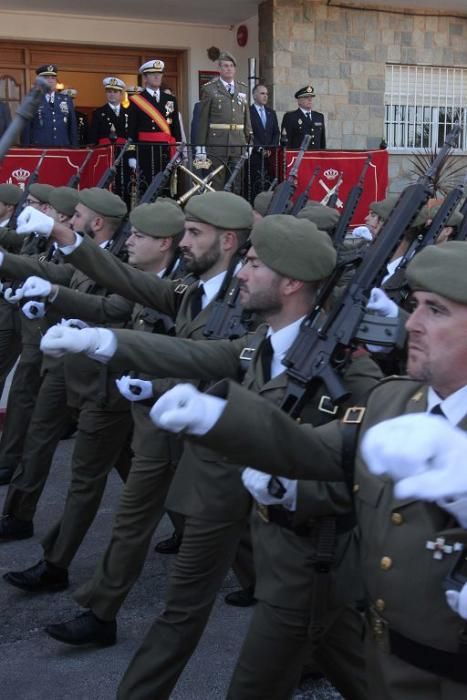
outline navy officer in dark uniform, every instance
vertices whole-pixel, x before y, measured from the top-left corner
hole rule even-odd
[[[49,64],[41,66],[36,69],[36,75],[45,78],[50,86],[51,92],[42,97],[38,110],[32,121],[27,123],[22,136],[22,145],[42,147],[74,147],[78,146],[77,122],[73,102],[70,96],[56,92],[58,70],[56,65]]]
[[[298,109],[285,114],[282,121],[281,132],[284,136],[284,130],[287,137],[287,147],[292,150],[300,148],[304,136],[309,134],[311,138],[308,150],[322,150],[326,148],[325,125],[323,114],[312,110],[312,100],[315,95],[314,89],[310,84],[294,93],[298,103]]]
[[[107,145],[113,143],[123,145],[127,139],[129,134],[130,107],[122,104],[123,97],[126,86],[123,80],[112,76],[104,78],[103,83],[105,90],[106,100],[106,104],[93,111],[90,132],[90,143],[100,145]]]

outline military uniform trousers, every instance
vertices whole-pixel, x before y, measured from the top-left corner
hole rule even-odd
[[[219,589],[235,558],[240,540],[245,530],[246,520],[223,522],[210,521],[187,515],[181,546],[173,567],[169,581],[164,610],[153,624],[127,670],[119,687],[117,695],[118,700],[164,700],[169,698],[179,677],[190,658],[205,628]]]
[[[115,467],[124,481],[127,477],[130,465],[130,453],[129,449],[132,427],[130,410],[109,411],[89,402],[82,407],[79,414],[76,439],[71,462],[71,480],[62,516],[42,540],[45,561],[67,569],[96,515],[103,495],[110,470]]]
[[[0,467],[14,470],[21,459],[30,419],[33,413],[41,382],[41,375],[42,353],[37,345],[22,345],[20,358],[15,370],[9,391],[5,421],[0,442]]]
[[[91,579],[77,590],[74,595],[75,600],[84,607],[90,608],[101,620],[113,620],[139,576],[144,564],[153,534],[165,512],[164,505],[166,497],[183,443],[177,438],[155,428],[149,418],[150,407],[136,404],[132,406],[135,423],[133,442],[134,455],[128,477],[123,489],[115,518],[110,542]],[[139,439],[140,435],[145,437],[145,442]]]
[[[8,375],[18,358],[21,350],[21,331],[19,318],[17,309],[0,297],[0,398],[3,392],[5,382]]]
[[[303,670],[310,662],[326,675],[347,700],[363,700],[367,699],[363,639],[363,618],[351,604],[344,605],[357,594],[350,578],[354,549],[350,547],[350,556],[345,567],[338,565],[333,574],[317,574],[314,567],[315,545],[311,535],[299,535],[273,522],[264,522],[253,509],[252,518],[252,538],[257,581],[255,594],[258,600],[231,682],[227,696],[229,700],[253,700],[257,698],[272,700],[287,700],[298,685]],[[320,602],[321,618],[313,620],[313,595],[315,576],[324,575],[321,594],[326,597]],[[342,551],[348,552],[345,543],[352,544],[352,537],[346,535]],[[335,576],[344,576],[336,592]]]
[[[66,397],[66,390],[62,360],[53,363],[45,370],[40,389],[36,398],[34,409],[29,425],[21,460],[16,468],[9,486],[3,509],[4,515],[9,514],[23,520],[32,520],[48,476],[56,448],[71,418],[71,409],[67,408]]]
[[[370,625],[366,625],[365,644],[369,697],[381,700],[464,700],[467,696],[467,685],[422,670],[404,661],[386,650],[384,638],[375,641]]]

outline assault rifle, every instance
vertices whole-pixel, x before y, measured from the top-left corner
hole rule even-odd
[[[107,168],[95,186],[102,189],[107,189],[113,181],[116,175],[117,170],[125,154],[129,148],[133,143],[131,139],[128,139],[123,146],[120,151],[118,155],[115,159],[112,165]]]
[[[234,184],[242,169],[245,163],[249,156],[248,153],[248,149],[247,148],[237,161],[233,170],[230,176],[224,185],[223,190],[227,192],[231,192]]]
[[[291,210],[290,214],[296,216],[306,205],[309,199],[309,195],[314,182],[320,170],[320,166],[316,166],[313,173],[304,190],[298,197],[295,202]]]
[[[50,92],[50,87],[44,78],[37,77],[33,87],[25,97],[18,108],[14,117],[3,134],[0,139],[0,165],[11,146],[17,142],[22,131],[27,122],[32,121],[39,107],[40,102],[43,96]]]
[[[343,241],[358,204],[363,192],[364,181],[366,176],[367,171],[372,160],[371,155],[368,155],[359,178],[358,182],[351,190],[346,200],[333,237],[334,246],[337,248],[341,245]]]
[[[30,175],[24,189],[20,199],[16,205],[14,210],[8,222],[7,227],[14,230],[16,227],[18,217],[24,207],[29,194],[30,188],[33,184],[37,182],[39,174],[41,168],[47,152],[46,148],[42,153],[34,169]]]
[[[72,188],[77,189],[80,183],[81,176],[93,154],[93,149],[88,149],[88,152],[83,162],[75,174],[71,176],[66,186]]]
[[[303,140],[296,159],[291,169],[287,178],[277,187],[267,210],[266,215],[277,214],[282,214],[286,212],[287,206],[291,199],[296,189],[296,180],[298,171],[311,139],[311,135],[305,135]]]
[[[455,144],[461,128],[456,125],[446,139],[436,158],[423,176],[414,184],[408,186],[403,192],[373,245],[369,248],[344,292],[333,305],[323,324],[317,327],[315,311],[311,322],[308,316],[302,323],[299,334],[283,361],[287,368],[288,380],[288,389],[282,406],[285,411],[294,417],[298,416],[305,400],[317,381],[324,382],[330,401],[334,404],[346,398],[348,394],[341,381],[340,373],[349,360],[349,350],[355,341],[370,342],[381,345],[393,345],[397,340],[397,328],[390,328],[386,325],[389,319],[379,319],[375,314],[366,314],[366,305],[372,288],[379,285],[387,264],[407,228],[422,207],[433,193],[433,180]],[[373,319],[377,324],[371,329]]]
[[[180,143],[176,150],[175,154],[163,170],[155,175],[149,186],[140,199],[139,204],[153,203],[170,182],[170,177],[184,157],[184,153],[185,143]],[[113,236],[110,248],[111,252],[116,256],[120,255],[131,232],[131,224],[128,218],[119,227]]]
[[[464,241],[467,237],[467,197],[463,203],[459,211],[463,218],[463,219],[455,235],[452,240]]]
[[[384,285],[385,291],[390,298],[398,304],[402,303],[407,297],[409,293],[409,289],[406,279],[406,270],[407,266],[414,256],[427,246],[435,243],[437,238],[446,224],[464,193],[464,184],[459,184],[446,196],[443,202],[426,231],[417,236],[407,249],[394,272]]]

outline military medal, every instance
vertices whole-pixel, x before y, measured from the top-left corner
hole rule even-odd
[[[298,125],[300,125],[300,127],[303,123],[304,122],[300,119],[298,119]]]
[[[446,538],[440,537],[433,541],[428,540],[425,545],[426,549],[433,551],[433,559],[442,560],[444,555],[453,553],[458,552],[463,550],[463,545],[457,541],[453,544],[446,544]]]

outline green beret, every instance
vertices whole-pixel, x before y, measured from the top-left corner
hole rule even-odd
[[[274,195],[274,191],[268,191],[270,190],[261,192],[256,196],[254,200],[253,205],[254,210],[260,214],[260,215],[265,216],[268,209],[271,201]],[[293,206],[293,202],[288,202],[285,213],[289,213]]]
[[[381,220],[386,221],[394,208],[399,198],[399,195],[393,195],[379,201],[374,202],[370,205],[369,209],[378,216]]]
[[[181,209],[178,205],[174,206],[169,202],[174,200],[161,201],[159,198],[155,203],[149,204],[141,204],[131,211],[129,218],[132,225],[141,233],[155,238],[174,237],[178,235],[183,231],[185,218]]]
[[[245,229],[251,229],[253,222],[253,210],[250,204],[246,200],[239,196],[232,193],[221,191],[215,191],[191,197],[185,208],[185,215],[187,220],[198,221],[212,225],[216,227],[228,230]]]
[[[454,210],[445,224],[446,227],[459,227],[463,220],[463,216],[458,210]],[[433,219],[440,209],[441,205],[434,205],[429,209],[430,214],[430,218]]]
[[[461,241],[448,241],[437,245],[431,245],[424,248],[409,264],[406,271],[407,282],[414,291],[418,290],[435,293],[452,300],[467,305],[467,242]]]
[[[411,228],[416,228],[420,227],[425,226],[429,220],[432,220],[436,212],[433,208],[430,208],[426,203],[419,211],[415,218],[411,224]]]
[[[328,233],[333,232],[339,220],[340,216],[336,209],[323,205],[311,204],[313,205],[307,205],[298,213],[297,218],[302,219],[306,219],[316,224],[318,229],[328,232]]]
[[[95,188],[84,189],[79,192],[79,202],[93,211],[103,216],[121,219],[127,214],[127,206],[119,196],[105,189],[94,187]]]
[[[29,193],[37,199],[42,203],[49,203],[49,198],[50,194],[55,188],[51,185],[47,184],[33,183],[29,189]]]
[[[73,216],[76,206],[79,201],[79,194],[76,189],[64,186],[55,188],[50,194],[49,199],[49,203],[56,211],[69,217]]]
[[[21,188],[15,185],[7,183],[3,183],[5,184],[0,184],[0,202],[6,205],[16,205],[20,200],[22,196],[23,192]]]
[[[251,235],[251,241],[260,260],[269,267],[281,275],[306,282],[318,281],[331,275],[336,263],[336,252],[328,235],[324,232],[319,230],[315,224],[305,219],[300,219],[286,215],[269,215],[254,225]]]

